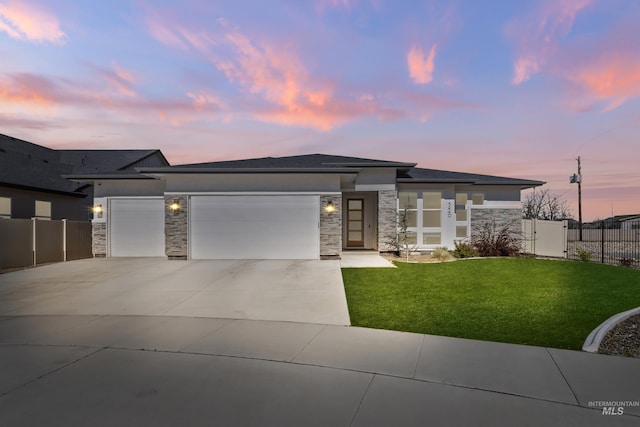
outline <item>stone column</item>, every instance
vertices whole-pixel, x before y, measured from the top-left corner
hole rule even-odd
[[[389,236],[395,235],[397,232],[397,195],[395,190],[382,190],[378,192],[378,251],[383,252],[395,250],[387,242]]]
[[[92,222],[92,252],[95,257],[106,257],[107,250],[106,245],[106,222]]]
[[[320,259],[340,259],[342,247],[342,195],[320,195]],[[324,209],[330,202],[332,203],[335,209],[331,214]]]
[[[188,257],[188,195],[165,195],[165,252],[169,260],[186,260]],[[178,211],[173,211],[169,208],[174,201],[180,205]]]

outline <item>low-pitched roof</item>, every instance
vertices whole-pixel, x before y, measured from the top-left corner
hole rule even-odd
[[[543,185],[543,181],[504,177],[488,175],[469,173],[446,171],[431,169],[417,168],[413,168],[403,174],[399,174],[397,181],[405,183],[458,183],[463,184],[465,183],[479,185],[518,185],[525,188]]]
[[[416,168],[416,163],[412,163],[343,156],[320,154],[303,155],[280,157],[269,157],[178,165],[159,168],[137,168],[142,173],[232,173],[236,172],[251,173],[281,172],[288,173],[315,172],[356,173],[362,168],[373,167],[392,167],[397,169],[397,182],[406,183],[465,183],[479,185],[516,185],[526,188],[545,184],[541,181],[467,173],[446,171],[432,169]]]
[[[274,168],[278,169],[327,168],[360,167],[413,167],[416,163],[409,163],[353,157],[322,154],[310,154],[306,155],[300,155],[280,157],[267,157],[237,160],[189,164],[172,166],[173,169],[189,168],[208,169],[230,168],[247,169],[265,169]]]

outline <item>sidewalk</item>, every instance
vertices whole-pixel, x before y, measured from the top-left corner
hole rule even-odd
[[[636,425],[640,424],[640,397],[640,360],[569,351],[353,327],[295,323],[183,317],[137,316],[0,316],[0,426],[29,425],[170,425],[295,425],[362,426],[447,425]],[[603,415],[603,402],[612,402],[622,408],[623,415]]]

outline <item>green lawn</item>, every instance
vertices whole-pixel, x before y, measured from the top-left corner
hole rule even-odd
[[[580,350],[587,336],[594,328],[613,314],[640,306],[640,271],[627,268],[590,263],[519,258],[499,259],[479,259],[433,264],[410,264],[398,263],[396,269],[371,268],[342,270],[352,325],[359,326],[494,341]]]

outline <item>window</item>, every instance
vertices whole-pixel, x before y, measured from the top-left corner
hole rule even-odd
[[[11,218],[11,198],[5,197],[0,197],[0,218]]]
[[[475,205],[483,205],[484,203],[484,194],[482,193],[473,193],[472,196],[472,204]]]
[[[403,192],[405,191],[399,193],[399,219],[402,221],[406,212],[407,227],[412,228],[417,226],[417,214],[418,192]]]
[[[35,216],[36,218],[45,219],[51,219],[51,202],[45,201],[35,201]]]
[[[466,193],[456,193],[456,205],[455,209],[456,211],[456,221],[467,221],[467,202],[468,198]]]
[[[456,239],[462,239],[467,238],[469,229],[468,224],[468,193],[456,193],[455,197],[456,227]]]
[[[441,245],[442,207],[442,193],[439,191],[400,191],[398,195],[398,214],[401,221],[406,212],[407,228],[407,243],[412,246]]]
[[[442,194],[438,191],[422,192],[422,225],[421,223],[422,241],[422,245],[437,245],[441,244],[441,220]]]

